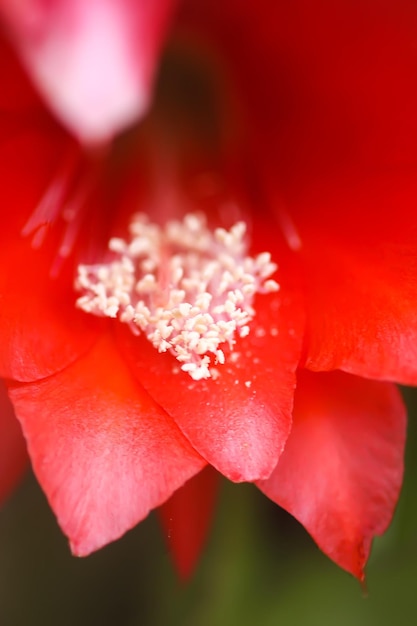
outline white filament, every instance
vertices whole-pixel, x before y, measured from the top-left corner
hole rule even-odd
[[[130,242],[115,237],[109,241],[109,248],[116,258],[112,263],[89,266],[80,264],[75,288],[83,294],[77,301],[77,306],[88,313],[115,318],[129,325],[134,333],[142,332],[159,352],[169,351],[181,364],[181,369],[197,380],[212,377],[211,364],[223,364],[225,360],[222,343],[234,348],[236,334],[244,338],[250,331],[249,325],[255,314],[253,304],[254,294],[278,291],[279,285],[269,277],[278,269],[267,252],[263,253],[254,258],[247,256],[246,229],[244,222],[238,222],[229,230],[219,228],[210,232],[202,215],[187,214],[182,221],[169,221],[164,228],[149,222],[145,215],[137,214],[130,224]]]

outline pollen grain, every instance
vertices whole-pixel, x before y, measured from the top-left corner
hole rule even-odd
[[[182,220],[168,221],[164,227],[151,223],[144,214],[136,214],[131,221],[129,242],[119,238],[110,239],[109,246],[114,258],[109,264],[79,265],[75,287],[81,294],[76,303],[78,307],[88,313],[117,319],[129,325],[134,334],[143,333],[159,352],[171,352],[179,362],[182,371],[186,372],[195,380],[219,377],[218,369],[225,361],[224,345],[233,349],[237,336],[244,337],[250,333],[250,324],[255,314],[253,303],[254,295],[278,291],[279,285],[271,277],[278,268],[267,252],[251,257],[247,255],[246,225],[240,221],[228,230],[221,228],[210,231],[203,215],[187,214]]]

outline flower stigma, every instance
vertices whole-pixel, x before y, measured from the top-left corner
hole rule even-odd
[[[113,237],[108,244],[114,260],[105,264],[79,265],[75,286],[81,294],[75,305],[87,313],[116,319],[128,325],[134,334],[142,332],[159,352],[170,352],[181,364],[181,369],[196,380],[218,377],[213,365],[224,364],[226,358],[221,346],[226,343],[232,351],[237,336],[244,337],[250,333],[249,325],[255,315],[253,300],[256,294],[264,294],[277,291],[280,285],[271,277],[278,268],[267,251],[251,258],[247,253],[246,224],[239,221],[228,230],[221,228],[210,231],[203,215],[190,213],[181,220],[169,221],[162,227],[149,221],[145,214],[136,214],[129,225],[130,241]]]

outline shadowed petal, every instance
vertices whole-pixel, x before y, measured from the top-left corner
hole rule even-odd
[[[5,499],[16,485],[26,469],[28,465],[28,457],[26,449],[26,443],[22,434],[21,428],[14,414],[13,408],[8,397],[4,383],[0,380],[0,503]]]
[[[158,511],[175,566],[181,578],[185,581],[192,575],[205,544],[213,517],[215,502],[218,491],[220,475],[212,468],[208,466],[174,493],[168,501],[160,507]]]
[[[78,555],[86,555],[120,536],[146,516],[150,510],[162,504],[180,486],[206,464],[195,452],[168,417],[132,378],[109,338],[105,336],[87,355],[62,372],[38,383],[10,386],[10,394],[27,440],[34,471],[45,492],[63,530],[69,538],[73,552]]]
[[[271,477],[257,484],[265,494],[297,518],[312,536],[322,550],[340,566],[362,580],[373,537],[382,534],[390,523],[398,497],[402,479],[405,436],[405,410],[399,393],[394,385],[366,380],[338,372],[327,374],[314,374],[305,372],[300,375],[294,406],[294,424],[284,452]]]

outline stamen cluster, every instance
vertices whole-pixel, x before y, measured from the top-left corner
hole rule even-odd
[[[212,366],[226,362],[221,346],[226,343],[232,350],[237,335],[243,337],[249,334],[249,324],[255,314],[252,304],[255,293],[266,293],[279,290],[279,285],[269,277],[278,269],[267,251],[254,258],[247,256],[246,225],[239,221],[229,231],[220,227],[210,232],[203,215],[188,214],[180,221],[169,221],[163,228],[150,222],[145,214],[136,214],[130,225],[130,242],[115,237],[109,241],[109,248],[114,255],[114,260],[108,264],[79,266],[76,289],[84,294],[77,300],[77,306],[88,313],[115,318],[129,325],[134,333],[142,332],[159,352],[169,351],[181,364],[181,368],[195,380],[209,378],[212,374]]]

